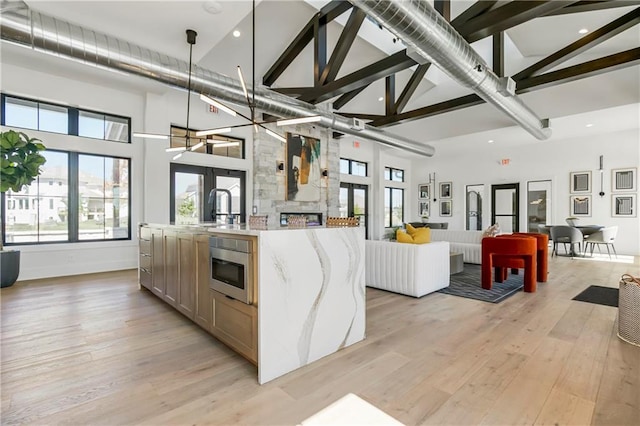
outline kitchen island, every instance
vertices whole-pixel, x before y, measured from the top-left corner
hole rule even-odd
[[[145,224],[140,227],[140,283],[244,356],[256,363],[258,368],[258,381],[262,384],[364,339],[365,333],[364,230],[358,227],[328,228],[324,227],[252,229],[242,225],[171,225]],[[207,248],[210,237],[237,238],[248,241],[254,248],[254,298],[250,305],[223,296],[209,288],[210,268],[211,261]],[[167,289],[178,287],[170,293],[177,295],[167,297]],[[164,280],[164,292],[158,290],[162,285]],[[162,250],[162,264],[159,258]],[[187,307],[191,302],[193,309]]]

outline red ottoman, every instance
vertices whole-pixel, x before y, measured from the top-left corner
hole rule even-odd
[[[545,234],[537,233],[515,233],[511,235],[518,236],[524,236],[533,237],[537,239],[537,282],[547,282],[548,270],[548,250],[549,236]]]
[[[524,281],[524,292],[536,292],[537,243],[537,239],[529,236],[514,236],[506,235],[498,237],[486,237],[482,239],[482,251],[481,282],[484,289],[492,289],[492,268],[496,268],[495,273],[496,282],[502,282],[506,277],[507,268],[525,268]]]

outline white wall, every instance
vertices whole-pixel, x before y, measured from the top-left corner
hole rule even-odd
[[[483,224],[486,229],[490,224],[491,184],[520,183],[521,230],[526,230],[526,195],[527,181],[552,180],[552,203],[550,224],[565,224],[565,218],[570,216],[569,172],[592,171],[592,216],[579,219],[582,224],[619,225],[619,231],[614,245],[620,254],[640,255],[640,217],[628,218],[611,217],[611,169],[633,167],[640,168],[640,132],[636,129],[572,139],[544,141],[510,147],[508,141],[501,144],[488,144],[484,141],[479,141],[477,147],[455,154],[449,150],[426,160],[413,160],[413,180],[418,183],[428,182],[428,174],[436,172],[436,182],[453,181],[453,217],[440,217],[437,204],[431,204],[431,221],[449,222],[449,229],[465,229],[465,185],[485,184],[485,193],[483,199]],[[604,197],[599,197],[600,188],[599,155],[604,155]],[[510,158],[509,165],[500,165],[500,159]],[[418,220],[417,208],[413,208],[413,220]],[[411,200],[415,205],[417,201],[417,190]]]

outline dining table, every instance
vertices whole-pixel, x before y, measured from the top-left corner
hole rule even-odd
[[[577,225],[579,226],[572,226],[577,229],[582,233],[583,237],[583,242],[588,241],[588,237],[606,227],[603,225]],[[570,226],[565,224],[560,225],[544,225],[546,232],[550,234],[550,229],[554,226]],[[575,253],[573,251],[573,247],[571,247],[571,256],[575,256]]]

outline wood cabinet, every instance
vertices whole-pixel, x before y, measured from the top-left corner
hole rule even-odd
[[[212,313],[211,333],[220,340],[251,361],[257,365],[257,307],[253,305],[249,305],[228,297],[214,290],[210,290]]]
[[[195,274],[196,270],[196,262],[194,250],[194,235],[190,233],[185,233],[181,232],[177,234],[178,283],[177,300],[176,308],[187,317],[194,320],[195,310],[196,286]]]
[[[139,285],[148,289],[151,290],[152,284],[151,265],[152,261],[151,238],[151,231],[147,228],[140,228],[139,235]]]
[[[164,230],[164,257],[165,279],[165,285],[164,292],[162,296],[164,300],[176,308],[178,296],[179,275],[178,264],[178,233],[171,230]]]
[[[162,298],[165,290],[164,255],[164,251],[163,230],[159,228],[149,228],[151,239],[151,276],[152,284],[151,289],[153,293]]]
[[[195,314],[194,321],[205,330],[210,331],[211,327],[211,321],[212,317],[211,312],[212,308],[209,291],[210,271],[209,234],[199,234],[194,236],[195,258],[196,263],[195,268],[195,279],[196,283],[195,290],[196,294],[195,301]]]

